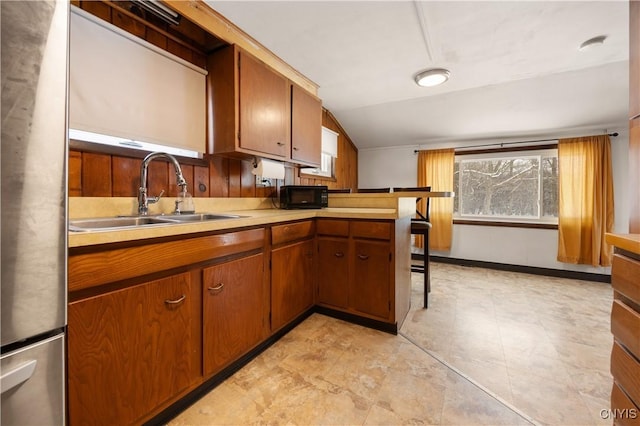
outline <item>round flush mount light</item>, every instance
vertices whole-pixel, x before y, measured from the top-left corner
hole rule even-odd
[[[608,36],[600,35],[602,36],[597,36],[585,41],[579,46],[578,50],[581,51],[586,51],[603,44],[607,37]]]
[[[450,75],[450,71],[440,68],[436,68],[423,71],[417,74],[414,79],[417,85],[424,87],[431,87],[436,86],[442,84],[448,80]]]

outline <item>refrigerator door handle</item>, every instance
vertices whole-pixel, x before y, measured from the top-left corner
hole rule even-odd
[[[0,386],[2,394],[27,381],[33,374],[35,370],[37,362],[36,360],[31,360],[26,362],[6,373],[0,376]]]

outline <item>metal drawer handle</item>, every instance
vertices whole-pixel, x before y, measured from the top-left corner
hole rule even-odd
[[[300,149],[297,147],[293,147],[294,152],[295,151],[298,151]]]
[[[369,256],[368,255],[364,255],[360,254],[358,255],[359,259],[364,260],[370,259],[369,258]]]
[[[208,287],[208,290],[212,292],[218,292],[222,290],[224,286],[224,283],[220,283],[218,286],[214,287]]]
[[[181,297],[175,300],[172,300],[168,299],[164,301],[165,303],[166,304],[170,305],[174,305],[178,304],[182,302],[186,299],[186,295],[184,293]]]
[[[344,257],[344,253],[342,252],[336,252],[335,255],[335,257],[341,258]]]
[[[34,372],[36,367],[37,361],[35,360],[30,360],[20,365],[14,369],[8,372],[2,374],[0,381],[1,393],[4,393],[25,382],[30,379]]]
[[[279,146],[283,146],[286,145],[282,142],[277,142],[277,145]]]

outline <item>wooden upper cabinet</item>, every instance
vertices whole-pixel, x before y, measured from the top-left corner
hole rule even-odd
[[[208,99],[209,153],[242,156],[253,155],[281,160],[288,160],[290,147],[290,100],[288,80],[235,45],[231,45],[212,53],[208,59],[209,70],[208,81]]]
[[[629,21],[629,58],[630,62],[629,85],[629,118],[633,118],[640,115],[640,1],[630,1]]]
[[[321,161],[321,138],[322,116],[322,107],[321,100],[294,84],[291,84],[291,157],[294,161],[312,166],[319,166]]]
[[[231,45],[211,53],[208,58],[208,137],[209,153],[226,155],[241,158],[256,156],[306,165],[315,166],[320,165],[322,112],[321,101],[236,45]]]
[[[239,146],[244,149],[286,158],[289,150],[290,139],[288,134],[289,120],[288,81],[261,62],[242,51],[239,51],[239,117],[240,121],[239,138]]]

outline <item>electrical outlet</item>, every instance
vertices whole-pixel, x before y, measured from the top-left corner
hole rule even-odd
[[[272,185],[271,179],[265,178],[264,178],[261,176],[256,176],[256,187],[271,187]]]

